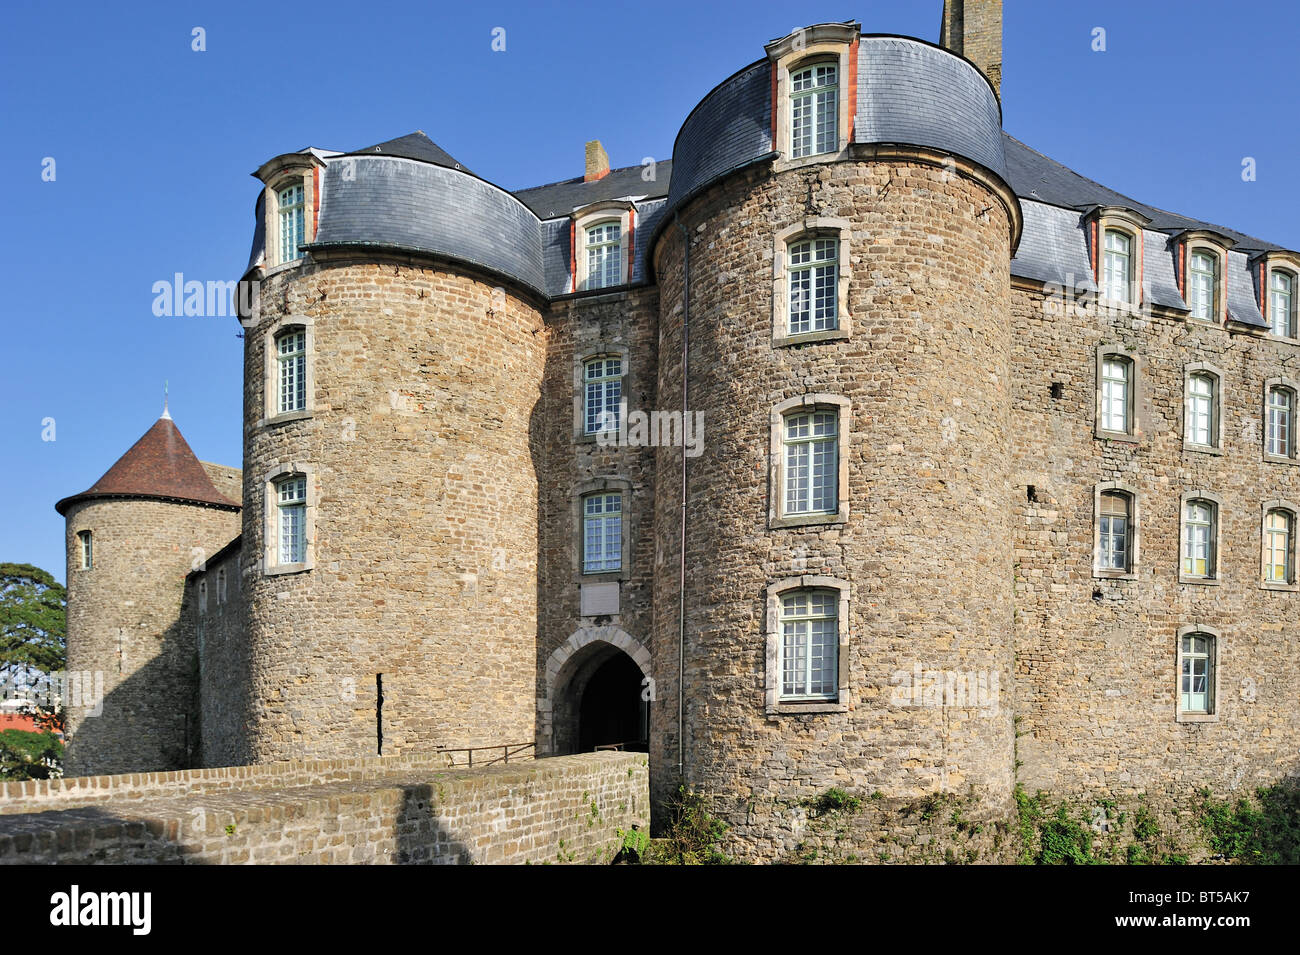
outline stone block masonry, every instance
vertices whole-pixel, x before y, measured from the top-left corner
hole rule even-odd
[[[616,829],[649,828],[648,768],[646,755],[605,752],[472,769],[447,770],[435,756],[289,762],[266,766],[70,779],[0,786],[0,864],[171,863],[232,864],[477,864],[601,863],[611,860],[620,847]]]

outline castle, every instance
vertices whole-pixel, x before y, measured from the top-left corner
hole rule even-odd
[[[58,502],[68,530],[69,670],[105,673],[103,713],[70,720],[69,772],[104,773],[531,743],[540,757],[612,745],[647,749],[656,801],[681,784],[717,796],[741,857],[769,859],[788,834],[798,801],[833,786],[892,797],[963,791],[1004,808],[1016,784],[1062,792],[1183,794],[1267,784],[1294,773],[1299,740],[1296,549],[1300,486],[1296,438],[1299,254],[1236,232],[1149,207],[1086,179],[1003,133],[1000,108],[1001,8],[994,0],[949,0],[939,44],[862,32],[858,22],[816,24],[787,35],[708,92],[682,124],[670,161],[612,170],[600,143],[588,143],[584,177],[510,193],[471,173],[420,132],[351,153],[306,148],[264,162],[245,288],[243,471],[199,462],[166,414],[93,488]]]

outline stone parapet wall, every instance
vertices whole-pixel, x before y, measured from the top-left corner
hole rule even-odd
[[[439,770],[435,757],[304,761],[267,766],[63,780],[0,787],[0,864],[96,863],[311,864],[342,863],[530,864],[608,862],[619,851],[618,829],[649,827],[648,762],[641,754],[597,753],[474,769]]]

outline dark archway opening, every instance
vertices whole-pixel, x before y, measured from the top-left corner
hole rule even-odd
[[[582,692],[578,716],[578,752],[589,752],[599,747],[619,747],[627,751],[648,752],[648,704],[643,699],[643,675],[637,664],[623,652],[615,652],[592,673]]]

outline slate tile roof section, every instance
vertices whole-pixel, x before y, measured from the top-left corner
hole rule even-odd
[[[573,276],[571,269],[570,249],[572,220],[567,217],[554,219],[548,219],[540,224],[543,263],[547,293],[552,296],[567,294],[572,291]]]
[[[262,264],[264,260],[265,250],[265,189],[259,192],[255,207],[255,228],[249,260],[246,271]]]
[[[545,289],[540,230],[535,214],[508,192],[471,174],[423,161],[393,157],[360,155],[333,159],[325,167],[318,233],[308,249],[335,246],[372,246],[427,253],[455,259],[516,280],[544,295]]]
[[[893,143],[936,148],[973,160],[1006,179],[1001,113],[991,86],[974,65],[938,47],[917,40],[897,37],[865,36],[860,40],[857,112],[853,140],[860,143]]]
[[[1250,270],[1248,256],[1243,252],[1231,250],[1227,253],[1226,274],[1226,288],[1228,317],[1232,321],[1262,329],[1269,327],[1258,306],[1256,296],[1255,283]]]
[[[1032,149],[1004,132],[1004,153],[1006,157],[1008,181],[1019,197],[1081,210],[1097,204],[1122,206],[1139,212],[1150,219],[1150,229],[1165,233],[1171,233],[1187,229],[1204,229],[1219,232],[1233,239],[1238,249],[1245,251],[1277,250],[1281,247],[1224,227],[1168,212],[1142,203],[1101,185]]]
[[[512,193],[541,219],[546,219],[569,215],[575,209],[597,201],[635,197],[660,198],[667,195],[672,172],[672,160],[664,160],[652,166],[634,166],[615,169],[602,179],[586,182],[580,178],[519,190]],[[645,178],[651,173],[654,178]]]
[[[1144,302],[1186,311],[1190,311],[1179,292],[1174,267],[1173,247],[1170,237],[1163,233],[1143,230],[1143,266]]]
[[[1038,202],[1022,200],[1023,226],[1021,240],[1010,269],[1012,275],[1058,285],[1073,292],[1097,291],[1086,245],[1085,233],[1080,225],[1081,213]]]
[[[229,510],[240,510],[239,505],[219,493],[171,418],[164,415],[88,490],[63,499],[56,504],[56,510],[63,515],[73,503],[96,498],[140,498],[166,500],[211,506]]]
[[[769,155],[772,150],[771,123],[771,66],[765,59],[744,69],[725,80],[704,97],[683,123],[674,145],[671,183],[668,193],[668,208],[672,208],[709,183],[734,170]]]
[[[465,172],[471,172],[434,142],[421,129],[416,132],[359,150],[349,155],[385,155],[422,161]]]

